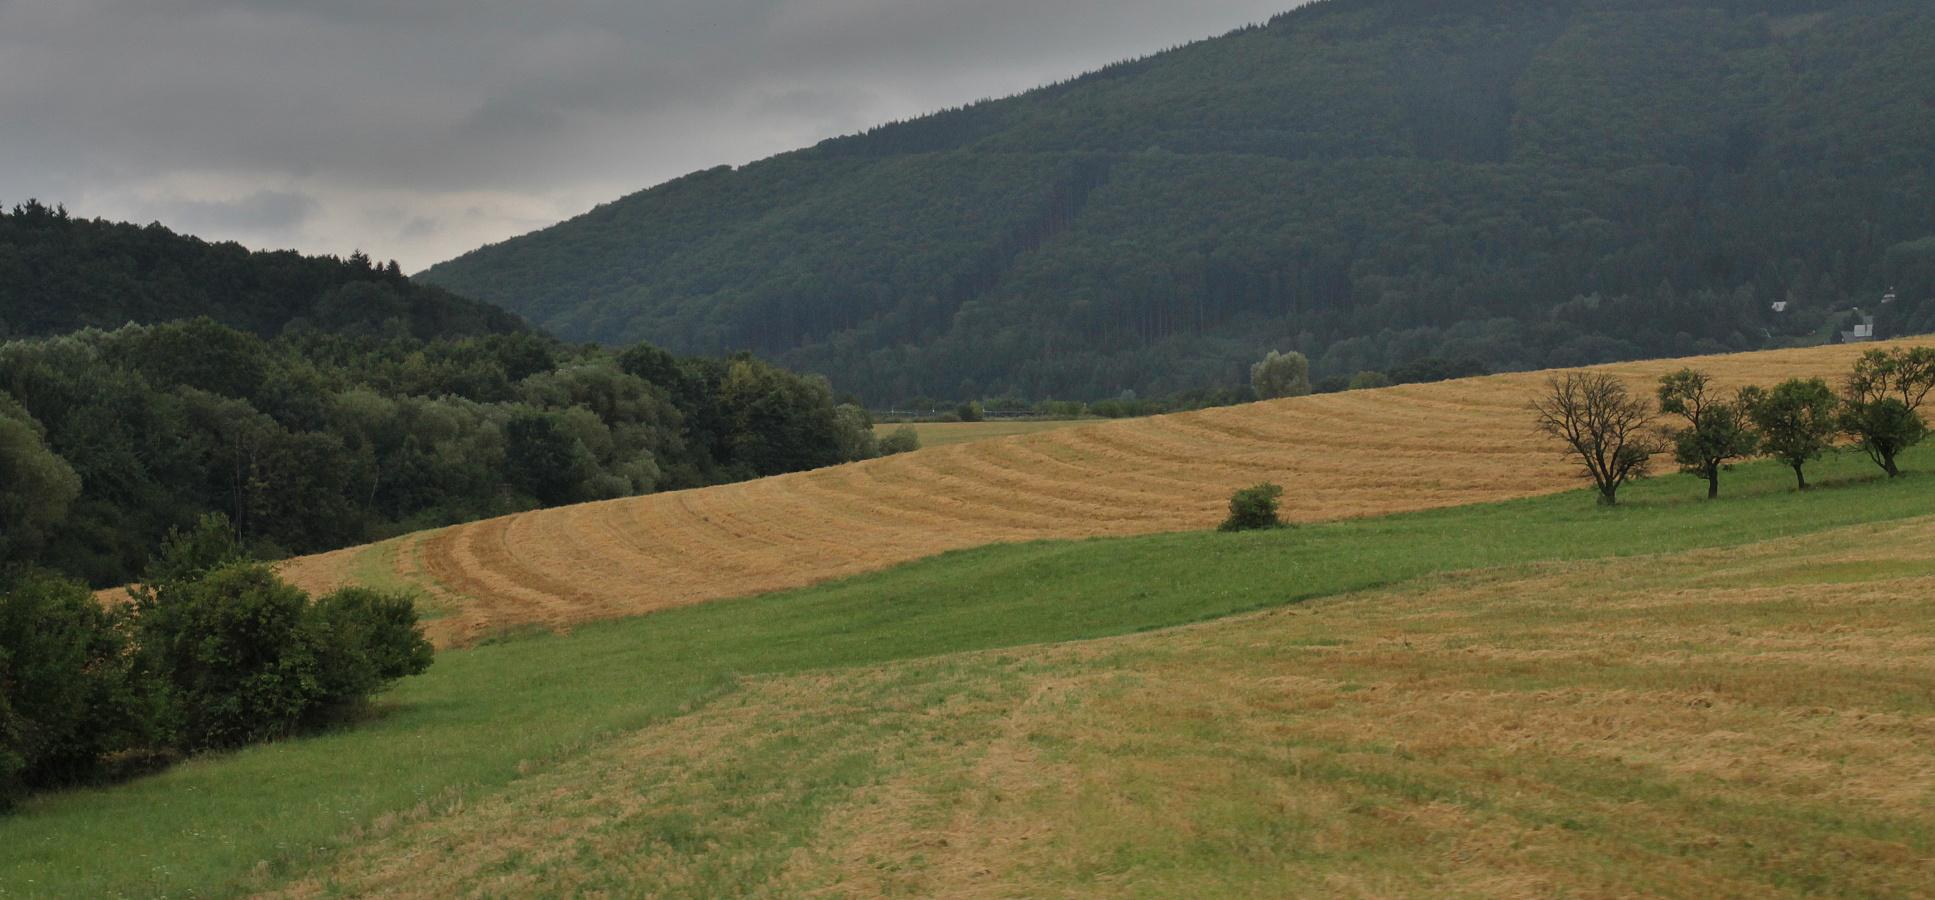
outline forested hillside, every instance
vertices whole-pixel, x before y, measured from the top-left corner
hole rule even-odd
[[[531,332],[439,341],[302,331],[270,341],[203,319],[0,343],[0,569],[33,562],[105,587],[141,575],[164,536],[212,512],[227,516],[254,551],[267,558],[332,549],[420,529],[539,507],[704,485],[812,468],[872,456],[877,450],[865,411],[836,404],[828,384],[751,359],[678,358],[645,344],[617,352],[567,346]]]
[[[1935,330],[1935,12],[1922,0],[1323,0],[1256,27],[1022,95],[894,125],[740,168],[705,171],[612,203],[558,226],[433,267],[421,279],[500,304],[569,339],[657,342],[686,353],[750,349],[799,369],[840,372],[841,384],[880,404],[920,395],[1091,398],[1237,384],[1268,348],[1307,352],[1319,377],[1387,367],[1423,356],[1476,357],[1500,369],[1823,341],[1859,306],[1878,313],[1880,334]],[[1901,299],[1877,308],[1890,285]]]
[[[393,262],[383,266],[358,253],[347,260],[291,252],[252,252],[234,243],[213,244],[155,225],[141,226],[72,217],[63,209],[31,202],[0,213],[0,338],[55,335],[86,327],[113,328],[132,323],[154,323],[205,315],[225,324],[266,337],[301,330],[427,339],[528,331],[518,317],[436,287],[412,283]]]

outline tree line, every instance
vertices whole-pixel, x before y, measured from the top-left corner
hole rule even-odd
[[[1686,368],[1662,377],[1653,398],[1633,393],[1621,378],[1607,373],[1575,372],[1553,377],[1532,405],[1538,430],[1565,444],[1569,455],[1581,463],[1581,475],[1592,482],[1602,505],[1615,505],[1620,487],[1649,473],[1656,457],[1669,454],[1679,470],[1707,481],[1709,499],[1719,496],[1722,472],[1733,461],[1759,456],[1774,458],[1793,469],[1798,489],[1807,491],[1806,464],[1835,449],[1844,436],[1891,478],[1900,476],[1899,454],[1921,442],[1929,432],[1920,408],[1935,385],[1935,348],[1872,349],[1861,356],[1837,392],[1823,379],[1790,379],[1772,387],[1748,386],[1730,394],[1718,388],[1706,372]]]
[[[721,359],[678,357],[644,343],[620,350],[570,346],[528,331],[444,340],[302,331],[268,339],[203,318],[0,343],[0,565],[34,563],[100,587],[126,583],[142,573],[163,537],[213,511],[226,516],[252,551],[263,558],[335,549],[426,528],[539,507],[717,484],[863,459],[882,452],[865,409],[838,400],[825,379],[795,375],[747,355]]]
[[[359,251],[346,258],[304,255],[289,251],[251,251],[235,243],[211,243],[152,224],[144,226],[72,217],[64,208],[30,201],[0,212],[0,339],[59,335],[87,327],[113,328],[130,323],[153,323],[204,316],[265,338],[302,331],[381,336],[407,336],[425,340],[531,331],[529,326],[512,313],[408,279],[395,261],[379,263]]]

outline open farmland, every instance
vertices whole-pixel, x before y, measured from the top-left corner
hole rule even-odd
[[[1587,491],[1234,535],[1194,532],[1090,541],[1047,541],[964,550],[817,587],[670,610],[449,652],[352,728],[196,759],[128,784],[30,797],[0,828],[0,889],[23,896],[226,896],[285,887],[299,893],[394,884],[393,876],[446,871],[476,894],[861,894],[903,883],[939,893],[1274,893],[1281,882],[1372,896],[1452,878],[1527,847],[1473,893],[1631,895],[1654,868],[1693,874],[1666,895],[1905,894],[1929,852],[1927,524],[1934,449],[1905,460],[1909,476],[1883,480],[1867,460],[1845,453],[1821,463],[1817,490],[1801,494],[1777,463],[1742,466],[1717,503],[1685,475],[1632,487],[1617,511],[1594,506]],[[1240,614],[1296,610],[1145,638],[1113,639]],[[984,795],[946,775],[977,758],[973,774],[1003,789]],[[1205,632],[1224,649],[1143,653]],[[469,885],[455,876],[473,870],[446,843],[492,861]],[[913,823],[871,837],[869,809]],[[1109,663],[1113,680],[1086,684],[1083,659]],[[1162,785],[1188,767],[1187,798]],[[1078,823],[1059,843],[1043,828]]]
[[[1935,754],[1935,520],[1924,518],[1727,549],[1469,572],[1151,635],[760,679],[698,713],[628,735],[461,813],[424,820],[368,843],[287,891],[433,897],[462,884],[471,895],[687,894],[1059,896],[1063,894],[1417,896],[1912,896],[1934,887],[1918,864],[1935,851]]]
[[[393,543],[294,561],[283,570],[293,582],[316,591],[356,578],[371,553],[384,553],[402,580],[418,585],[451,614],[432,624],[440,644],[459,645],[501,630],[533,625],[553,628],[726,597],[797,587],[952,550],[998,542],[1150,533],[1211,527],[1221,516],[1230,490],[1266,479],[1286,484],[1285,516],[1305,522],[1522,497],[1572,487],[1572,466],[1530,428],[1525,406],[1546,376],[1529,373],[1277,401],[940,447],[876,461],[738,484],[520,514],[403,538]],[[1728,384],[1771,382],[1795,376],[1839,377],[1863,347],[1842,346],[1701,358],[1696,362]],[[1650,380],[1690,362],[1675,360],[1606,366],[1647,389]]]
[[[1573,466],[1532,429],[1526,407],[1547,375],[1526,373],[1293,399],[1135,420],[1082,425],[1043,433],[939,447],[868,462],[745,483],[527,513],[405,537],[392,543],[292,561],[285,577],[314,592],[370,575],[373,553],[402,581],[418,585],[446,615],[431,624],[432,637],[443,646],[463,645],[502,630],[534,626],[555,628],[729,597],[787,589],[869,571],[951,550],[1002,542],[1142,534],[1212,527],[1222,517],[1231,490],[1268,479],[1286,485],[1285,516],[1301,522],[1367,516],[1536,495],[1573,487]],[[1728,386],[1810,375],[1838,380],[1867,344],[1605,366],[1650,393],[1652,379],[1685,365],[1698,365]]]

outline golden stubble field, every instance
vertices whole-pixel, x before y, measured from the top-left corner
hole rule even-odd
[[[1138,534],[1210,528],[1222,518],[1231,491],[1268,479],[1286,486],[1285,517],[1308,522],[1534,496],[1575,486],[1574,469],[1532,426],[1527,407],[1550,373],[1518,374],[1298,398],[936,447],[890,458],[744,483],[524,513],[400,538],[388,544],[296,559],[282,565],[284,577],[314,592],[369,578],[373,561],[381,561],[384,582],[416,585],[448,614],[429,623],[439,646],[462,645],[510,627],[556,628],[718,599],[800,587],[954,550],[1001,542]],[[1867,344],[1601,366],[1648,392],[1659,375],[1692,364],[1729,386],[1802,377],[1840,378]]]

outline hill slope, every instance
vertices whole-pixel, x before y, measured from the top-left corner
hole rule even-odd
[[[745,167],[702,172],[599,208],[575,220],[438,265],[421,278],[505,305],[569,339],[650,340],[684,351],[754,350],[800,368],[841,373],[840,383],[873,401],[1005,394],[1094,398],[1127,389],[1157,393],[1233,382],[1268,347],[1305,350],[1324,375],[1387,367],[1425,354],[1476,355],[1503,369],[1764,347],[1828,329],[1850,303],[1872,307],[1890,284],[1902,290],[1880,327],[1913,334],[1935,326],[1935,124],[1935,14],[1917,0],[1561,0],[1326,0],[1251,29],[1019,96],[890,126]]]
[[[625,734],[479,802],[372,836],[280,895],[446,896],[457,884],[472,895],[622,894],[916,896],[1912,896],[1928,888],[1921,865],[1935,843],[1927,799],[1935,674],[1935,521],[1925,517],[1726,548],[1464,572],[1159,634],[745,680],[738,692],[666,723]]]
[[[302,328],[353,335],[408,336],[426,340],[530,331],[516,315],[432,286],[414,284],[393,267],[379,267],[366,258],[307,257],[294,252],[252,252],[234,243],[213,244],[154,225],[144,226],[71,218],[65,211],[31,203],[0,214],[0,339],[57,335],[88,327],[111,329],[130,323],[149,324],[206,316],[228,326],[267,337]]]
[[[1573,466],[1531,428],[1527,407],[1546,375],[1527,373],[1270,402],[928,449],[902,456],[731,485],[527,513],[410,536],[391,543],[291,561],[283,574],[307,589],[320,592],[350,580],[421,585],[450,613],[430,626],[440,644],[464,644],[500,629],[533,624],[552,627],[812,584],[949,551],[999,542],[1141,534],[1212,527],[1221,518],[1231,490],[1268,479],[1286,485],[1285,515],[1305,522],[1519,498],[1576,486]],[[1645,391],[1659,375],[1690,363],[1710,372],[1724,385],[1774,382],[1790,377],[1839,377],[1868,344],[1612,366]]]

